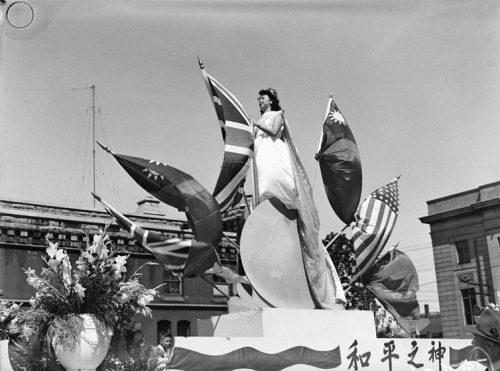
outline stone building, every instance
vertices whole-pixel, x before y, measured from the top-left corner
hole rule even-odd
[[[11,299],[25,304],[34,293],[34,289],[27,285],[23,269],[32,268],[38,272],[44,264],[41,257],[47,245],[46,238],[66,249],[70,258],[74,260],[90,238],[107,224],[111,223],[106,231],[115,246],[131,252],[127,265],[128,272],[133,272],[146,262],[155,261],[154,257],[142,249],[125,231],[121,230],[106,212],[93,209],[80,209],[37,203],[3,199],[0,203],[0,293],[3,289],[3,299]],[[208,282],[199,278],[185,278],[181,280],[158,266],[147,265],[142,268],[144,286],[151,288],[166,283],[160,290],[161,294],[150,306],[153,313],[152,319],[142,317],[138,318],[147,342],[155,345],[159,331],[169,331],[175,336],[197,335],[197,319],[218,315],[227,312],[227,298],[222,293],[229,294],[230,287],[222,282],[213,282],[213,278],[207,277]],[[150,196],[138,203],[138,207],[135,213],[126,215],[143,228],[161,233],[172,238],[177,237],[189,239],[193,236],[185,221],[168,219],[160,212],[159,202]],[[223,239],[218,248],[221,260],[225,264],[237,268],[238,260],[235,249],[229,241]],[[230,239],[235,239],[235,229],[240,210],[236,209],[225,215],[224,226]]]
[[[470,338],[471,334],[465,329],[474,325],[475,318],[480,312],[479,308],[495,301],[495,292],[500,289],[500,182],[495,182],[467,191],[428,201],[428,215],[419,219],[429,225],[432,242],[439,299],[441,313],[443,338]]]

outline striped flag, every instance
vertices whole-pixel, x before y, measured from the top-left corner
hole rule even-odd
[[[399,197],[398,184],[399,176],[393,180],[393,181],[371,193],[358,208],[355,216],[355,220],[350,224],[345,233],[346,237],[350,239],[353,243],[356,259],[356,270],[352,278],[353,283],[370,268],[381,254],[390,236],[395,224],[399,210]]]
[[[164,269],[171,271],[175,274],[181,274],[187,277],[191,277],[198,276],[203,274],[216,263],[220,264],[217,253],[208,243],[196,241],[195,239],[189,240],[185,240],[178,238],[166,238],[161,234],[145,230],[132,221],[96,194],[91,194],[103,205],[106,210],[117,222],[120,227],[125,230],[134,238],[139,242],[144,249],[154,255],[162,264]]]
[[[222,136],[225,143],[224,156],[220,174],[213,192],[214,197],[219,204],[222,212],[239,203],[243,194],[243,187],[253,153],[253,137],[251,121],[237,98],[215,79],[210,75],[206,71],[200,59],[199,64],[216,112],[221,128]]]

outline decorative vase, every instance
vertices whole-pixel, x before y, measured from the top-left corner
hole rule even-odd
[[[113,333],[112,329],[107,328],[98,320],[93,315],[85,314],[79,315],[83,322],[83,329],[80,335],[80,341],[75,344],[74,349],[70,350],[60,346],[53,344],[54,351],[57,358],[61,365],[68,371],[74,371],[83,369],[91,371],[96,369],[103,361],[108,351]]]
[[[13,371],[13,369],[10,362],[8,348],[9,340],[0,340],[0,371]]]

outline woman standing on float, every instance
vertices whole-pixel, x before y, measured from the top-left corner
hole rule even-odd
[[[318,240],[319,220],[312,196],[312,188],[308,180],[292,140],[279,103],[277,91],[270,88],[259,91],[258,99],[260,110],[262,115],[258,122],[254,122],[255,134],[254,146],[257,187],[259,197],[258,203],[273,197],[277,198],[289,209],[296,209],[298,213],[297,224],[300,241],[299,248],[301,252],[309,289],[316,307],[324,309],[342,309],[345,302],[345,296],[336,270],[327,252],[319,247]],[[287,143],[282,139],[286,137]]]
[[[270,88],[259,91],[259,96],[258,101],[261,114],[261,118],[257,122],[253,121],[255,130],[254,153],[255,151],[255,165],[257,173],[258,202],[260,203],[269,198],[275,197],[281,201],[288,209],[296,209],[296,195],[294,178],[291,163],[290,157],[286,143],[282,139],[283,135],[284,123],[283,112],[280,106],[277,91]]]

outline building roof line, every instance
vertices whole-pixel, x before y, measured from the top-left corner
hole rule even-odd
[[[476,193],[484,189],[491,188],[494,186],[500,186],[500,181],[496,181],[491,183],[479,186],[478,187],[463,191],[459,192],[449,195],[441,197],[426,201],[427,205],[438,202],[443,201],[450,199],[456,198],[459,196]]]
[[[423,223],[430,224],[430,223],[438,220],[447,219],[475,212],[475,211],[485,209],[492,207],[500,206],[500,198],[495,198],[484,201],[475,203],[468,206],[457,209],[450,210],[442,212],[421,217],[418,219]]]

